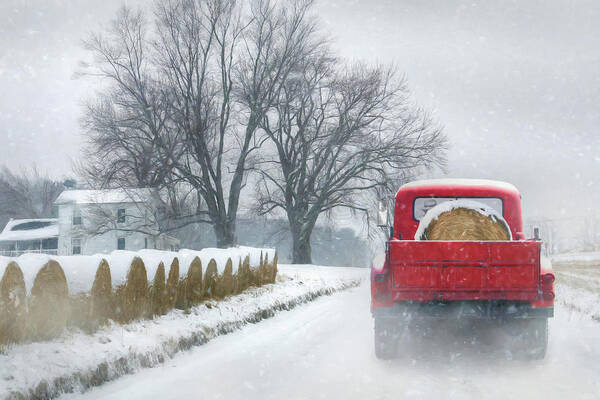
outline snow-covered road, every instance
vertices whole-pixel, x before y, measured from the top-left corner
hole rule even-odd
[[[600,399],[600,324],[560,307],[556,311],[556,316],[550,323],[550,339],[547,359],[540,362],[511,361],[498,352],[491,351],[498,346],[489,343],[461,344],[462,339],[442,334],[420,349],[413,349],[401,359],[390,361],[378,361],[373,354],[372,321],[369,311],[368,282],[360,287],[326,297],[228,335],[217,338],[207,344],[180,355],[156,368],[145,370],[104,385],[82,395],[68,395],[63,398],[109,399],[238,399],[447,399]]]

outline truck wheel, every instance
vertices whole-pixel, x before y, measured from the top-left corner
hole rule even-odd
[[[519,359],[534,360],[540,360],[545,357],[548,340],[548,322],[546,318],[527,319],[508,321],[509,332],[512,337],[510,341],[511,352],[515,358]]]
[[[374,332],[374,336],[375,354],[377,358],[386,360],[396,358],[397,356],[398,333],[398,329],[393,319],[376,318],[374,322],[375,327]]]
[[[530,319],[527,329],[527,343],[526,358],[533,360],[540,360],[545,357],[548,343],[548,318]]]

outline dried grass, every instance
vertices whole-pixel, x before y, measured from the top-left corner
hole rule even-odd
[[[35,278],[31,293],[29,308],[29,313],[28,336],[34,340],[45,340],[54,338],[60,335],[66,326],[70,311],[69,308],[69,301],[67,284],[64,272],[58,262],[51,260],[40,269]]]
[[[510,235],[503,223],[495,220],[491,217],[486,216],[475,210],[464,208],[457,208],[440,214],[438,218],[430,223],[428,227],[426,228],[422,239],[433,240],[481,240],[502,241],[510,239]]]
[[[3,344],[17,343],[23,340],[26,332],[27,309],[26,298],[26,289],[23,274],[19,266],[14,262],[10,262],[7,266],[0,282],[0,346]]]

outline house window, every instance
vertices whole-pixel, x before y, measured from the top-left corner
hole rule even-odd
[[[79,209],[75,208],[73,211],[73,215],[72,224],[75,225],[81,225],[82,223],[81,211]]]
[[[73,238],[72,241],[72,255],[77,255],[81,254],[81,239],[77,239]]]
[[[126,221],[126,210],[124,209],[118,209],[118,217],[117,222],[120,223],[125,223]]]
[[[147,249],[148,247],[148,239],[146,236],[144,239],[144,248]]]
[[[117,245],[117,249],[120,250],[125,250],[125,238],[118,238]]]

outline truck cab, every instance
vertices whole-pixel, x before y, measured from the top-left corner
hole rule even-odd
[[[476,319],[492,321],[500,326],[518,326],[522,337],[519,351],[533,358],[544,358],[547,342],[547,319],[553,316],[554,294],[554,276],[550,262],[541,256],[541,241],[537,238],[527,239],[523,233],[521,209],[521,195],[513,185],[499,181],[456,179],[413,181],[401,187],[396,194],[393,221],[386,247],[386,255],[373,263],[371,274],[371,309],[375,322],[375,354],[382,359],[396,356],[399,333],[419,319]],[[493,209],[504,218],[509,228],[511,239],[502,241],[416,240],[415,236],[421,220],[430,209],[444,202],[462,199],[474,200]]]

